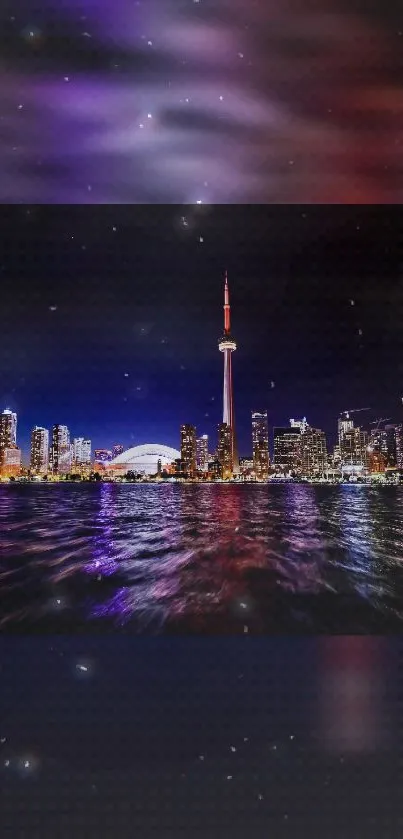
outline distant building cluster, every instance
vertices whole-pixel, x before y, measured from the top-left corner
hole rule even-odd
[[[115,446],[113,451],[100,453],[96,451],[92,457],[91,441],[83,437],[76,437],[71,440],[69,428],[65,425],[54,425],[50,430],[40,426],[35,426],[31,433],[29,465],[23,466],[21,451],[17,444],[17,414],[11,410],[5,409],[0,415],[0,479],[6,479],[22,477],[43,478],[50,480],[70,477],[75,479],[89,477],[97,466],[96,459],[98,455],[105,455],[104,460],[111,460],[123,451],[123,445]]]
[[[139,445],[126,450],[119,443],[111,449],[95,449],[92,456],[91,441],[82,437],[71,438],[67,425],[54,425],[51,430],[37,426],[32,429],[29,467],[22,467],[21,451],[17,444],[17,415],[7,408],[0,416],[0,478],[5,480],[23,477],[52,480],[60,479],[209,481],[226,480],[250,481],[287,480],[327,481],[374,479],[403,478],[403,426],[386,419],[376,420],[370,432],[355,424],[351,415],[365,409],[342,412],[338,420],[336,446],[329,452],[325,431],[309,425],[306,417],[300,420],[290,419],[289,425],[272,429],[273,461],[270,457],[268,411],[254,411],[251,416],[251,455],[239,458],[235,429],[232,358],[237,346],[232,334],[228,279],[225,274],[224,295],[224,329],[218,345],[224,361],[222,422],[218,425],[217,442],[214,452],[210,452],[208,435],[197,436],[195,425],[183,424],[180,428],[180,450],[157,444]]]

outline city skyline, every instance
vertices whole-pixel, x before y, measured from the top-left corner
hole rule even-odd
[[[74,435],[90,437],[94,448],[111,448],[118,441],[126,447],[159,439],[177,448],[179,424],[192,422],[200,435],[215,437],[221,413],[222,372],[217,362],[216,341],[221,325],[222,275],[228,269],[239,347],[234,374],[236,424],[241,457],[250,453],[250,411],[267,411],[270,427],[284,425],[289,417],[307,415],[314,426],[324,430],[332,444],[337,438],[336,417],[350,406],[372,405],[372,417],[389,416],[398,423],[401,419],[400,256],[398,241],[401,213],[398,208],[346,208],[340,207],[214,208],[196,207],[93,208],[90,216],[86,208],[30,208],[8,208],[3,214],[2,306],[6,323],[0,337],[0,405],[15,410],[19,418],[19,443],[26,459],[33,425],[49,428],[56,422],[67,424]]]

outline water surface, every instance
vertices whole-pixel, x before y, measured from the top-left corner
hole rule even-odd
[[[2,631],[58,632],[113,631],[179,634],[367,633],[400,632],[403,615],[403,487],[263,485],[4,484],[0,486],[0,618]]]

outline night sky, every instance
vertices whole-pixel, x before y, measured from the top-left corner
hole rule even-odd
[[[394,839],[401,835],[401,744],[399,689],[402,643],[385,639],[248,639],[244,642],[227,639],[150,639],[58,636],[51,638],[0,638],[1,693],[0,698],[0,770],[3,833],[39,839],[82,837],[104,839],[114,836],[173,839],[178,836],[242,839],[245,835],[291,839],[306,835],[333,839],[383,836]]]
[[[178,447],[180,423],[195,423],[198,434],[209,433],[215,445],[217,423],[221,420],[222,358],[216,346],[222,331],[223,273],[228,268],[231,295],[233,331],[239,347],[234,357],[235,408],[241,455],[250,453],[250,411],[268,409],[270,425],[287,424],[290,417],[306,416],[311,424],[325,430],[334,443],[338,415],[342,410],[371,407],[371,411],[356,416],[365,425],[380,417],[402,420],[402,337],[403,293],[401,275],[401,210],[397,207],[287,206],[265,207],[201,206],[121,207],[3,207],[1,211],[1,274],[0,405],[17,410],[19,421],[18,441],[26,453],[32,425],[68,424],[73,436],[89,436],[96,447],[157,442]]]
[[[192,202],[200,199],[208,203],[402,203],[401,145],[403,76],[401,56],[403,29],[401,2],[365,0],[227,0],[43,0],[37,5],[28,0],[3,0],[0,12],[0,196],[2,202],[76,203],[89,204]]]

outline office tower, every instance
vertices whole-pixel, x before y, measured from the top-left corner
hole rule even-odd
[[[399,433],[398,428],[400,427],[395,424],[385,424],[386,452],[386,464],[387,468],[393,469],[397,467],[397,460],[398,440],[397,440]]]
[[[374,450],[369,445],[368,450],[368,467],[371,474],[375,474],[384,473],[386,469],[386,460],[384,455],[379,451]]]
[[[31,434],[30,468],[32,473],[38,475],[47,473],[49,466],[49,430],[42,427],[35,426]]]
[[[224,331],[223,336],[219,343],[219,349],[224,355],[223,403],[223,424],[227,425],[231,431],[231,458],[232,468],[235,473],[239,473],[239,465],[236,441],[234,417],[233,383],[232,376],[232,353],[236,350],[237,346],[231,335],[230,305],[229,296],[228,278],[226,272],[225,276],[224,297]]]
[[[218,427],[218,436],[217,457],[222,469],[222,475],[224,479],[232,477],[234,471],[233,464],[233,436],[231,427],[226,423],[221,423]]]
[[[3,449],[3,452],[1,468],[1,475],[3,478],[16,477],[21,473],[21,450],[15,445],[10,444]]]
[[[16,446],[17,415],[10,410],[6,409],[0,414],[0,467],[4,458],[4,451],[6,448]]]
[[[303,427],[305,429],[301,435],[301,474],[307,477],[315,477],[324,476],[327,471],[327,450],[326,437],[325,433],[319,429],[312,428],[307,424]]]
[[[369,436],[368,445],[368,450],[370,454],[381,455],[381,459],[385,466],[385,468],[388,460],[388,435],[385,428],[381,428],[377,427],[376,429],[372,429]],[[389,448],[392,441],[389,433]]]
[[[84,466],[90,465],[91,461],[91,441],[81,437],[73,439],[73,459],[74,465],[79,467]]]
[[[70,442],[70,432],[66,425],[54,425],[52,429],[52,435],[49,460],[50,471],[55,475],[65,475],[70,473],[72,465],[72,450]]]
[[[368,433],[359,427],[355,427],[352,419],[338,419],[339,446],[340,448],[341,471],[349,473],[361,472],[368,467]]]
[[[301,469],[301,432],[299,427],[292,426],[288,427],[275,427],[273,431],[274,435],[274,465],[276,470],[286,474],[293,473],[299,473]]]
[[[117,444],[113,446],[112,453],[112,459],[114,459],[123,453],[124,449],[123,445],[119,444]]]
[[[403,469],[403,425],[400,424],[395,427],[396,454],[396,464],[398,469]]]
[[[208,435],[203,435],[196,439],[196,448],[197,470],[203,472],[208,471],[209,456],[208,449],[208,441],[209,443]]]
[[[253,472],[254,468],[254,462],[253,458],[243,457],[239,459],[240,474],[246,476],[244,475],[249,475]]]
[[[195,475],[197,466],[196,465],[197,458],[196,435],[196,429],[193,425],[185,424],[180,427],[181,447],[181,459],[183,466],[185,472],[191,477]]]
[[[222,479],[223,475],[223,470],[222,466],[220,462],[217,458],[213,457],[209,462],[208,467],[208,473],[212,480]]]
[[[254,470],[256,477],[260,480],[267,480],[269,472],[269,445],[268,424],[267,411],[265,412],[252,412],[252,445]]]
[[[298,428],[300,431],[300,433],[305,433],[306,429],[309,427],[307,421],[306,417],[305,416],[302,420],[298,420],[290,419],[290,426],[293,428]]]

